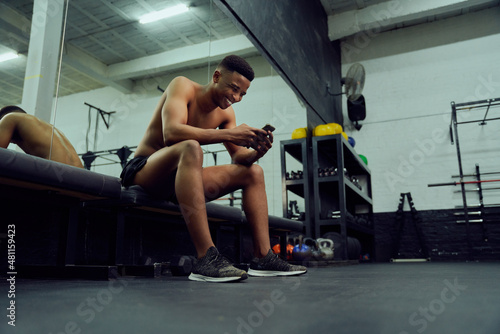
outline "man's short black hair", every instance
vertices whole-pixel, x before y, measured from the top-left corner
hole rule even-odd
[[[219,67],[222,67],[232,72],[236,71],[242,75],[250,81],[254,79],[255,75],[253,70],[246,60],[241,57],[234,55],[229,55],[224,58],[219,65]]]
[[[17,112],[26,113],[22,108],[16,106],[12,106],[6,106],[0,109],[0,119],[1,119],[6,115],[13,112]]]

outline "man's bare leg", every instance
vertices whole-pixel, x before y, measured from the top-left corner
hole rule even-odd
[[[258,259],[252,259],[248,273],[251,276],[281,276],[300,275],[307,272],[307,268],[303,266],[295,265],[290,264],[270,252],[270,246],[268,222],[268,211],[263,172],[261,167],[257,165],[253,165],[249,167],[240,165],[228,165],[224,166],[206,167],[203,172],[203,182],[205,189],[205,193],[208,199],[213,199],[219,197],[237,189],[243,189],[243,207],[252,230],[254,245],[254,256]]]
[[[198,258],[203,257],[208,249],[214,245],[210,233],[206,211],[202,174],[202,170],[203,153],[198,142],[190,140],[187,140],[158,151],[149,157],[147,164],[138,172],[134,180],[135,183],[141,186],[147,191],[160,195],[173,186],[172,181],[173,172],[178,168],[177,174],[175,180],[175,190],[178,202],[189,232],[197,252]]]
[[[212,248],[211,252],[206,252],[214,245],[209,230],[206,210],[205,199],[215,199],[237,189],[243,189],[243,206],[252,229],[254,244],[254,255],[262,260],[257,262],[253,261],[249,271],[254,276],[274,276],[303,274],[308,270],[301,266],[292,266],[277,257],[263,256],[269,253],[270,246],[268,224],[267,202],[262,169],[257,164],[249,167],[238,165],[217,166],[202,168],[202,160],[203,156],[200,145],[195,141],[188,140],[160,150],[153,154],[141,171],[136,174],[135,183],[156,194],[164,192],[167,196],[174,185],[179,203],[190,234],[197,251],[199,260],[189,278],[198,281],[216,281],[220,282],[247,279],[247,273],[230,265],[227,261],[218,257],[216,248]],[[178,170],[174,181],[174,171],[178,166]],[[217,261],[217,265],[213,265],[212,261]],[[223,269],[218,269],[221,264]]]
[[[211,200],[222,196],[238,189],[243,189],[243,208],[251,227],[254,245],[254,255],[259,258],[266,255],[270,248],[268,221],[268,209],[263,170],[258,165],[246,166],[236,164],[202,168],[203,154],[199,145],[196,141],[187,140],[155,152],[150,158],[142,170],[138,172],[134,181],[146,190],[156,194],[161,194],[173,186],[172,181],[173,171],[178,168],[175,180],[175,189],[177,198],[190,235],[197,251],[198,258],[204,256],[207,250],[214,245],[209,229],[205,203],[205,198]]]
[[[261,258],[267,254],[270,248],[270,243],[268,221],[268,208],[264,176],[262,169],[259,165],[246,166],[245,165],[227,165],[208,167],[203,169],[203,184],[205,188],[205,194],[208,200],[214,199],[241,188],[243,192],[243,208],[250,225],[252,232],[254,247],[254,256]]]
[[[198,258],[203,257],[208,249],[214,245],[211,236],[208,223],[205,201],[202,173],[202,169],[203,153],[198,143],[193,145],[198,145],[198,149],[194,148],[190,148],[184,152],[179,162],[175,185],[176,196],[178,201],[189,232],[197,251]]]

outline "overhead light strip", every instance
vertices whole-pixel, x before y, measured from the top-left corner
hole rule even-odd
[[[139,22],[142,24],[148,23],[160,20],[166,18],[181,14],[186,12],[190,9],[186,5],[182,4],[164,9],[160,11],[152,12],[144,15],[139,18]]]
[[[8,52],[10,53],[0,54],[0,62],[2,62],[17,58],[18,56],[19,55],[13,52]]]

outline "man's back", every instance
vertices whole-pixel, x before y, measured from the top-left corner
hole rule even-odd
[[[78,167],[83,167],[82,163],[77,154],[74,148],[66,137],[57,129],[51,125],[31,115],[19,112],[13,112],[4,116],[0,121],[0,146],[6,148],[10,142],[18,145],[22,150],[28,154]]]

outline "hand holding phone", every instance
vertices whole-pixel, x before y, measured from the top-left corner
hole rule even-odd
[[[268,131],[273,132],[275,129],[272,125],[268,124],[266,124],[262,129],[266,131]]]
[[[267,135],[263,136],[259,133],[259,136],[261,140],[265,140],[267,138],[271,138],[271,137],[268,132],[272,132],[276,129],[272,126],[273,125],[267,124],[262,128],[265,132],[266,130],[266,134]]]
[[[263,145],[262,147],[267,147],[268,149],[272,146],[273,138],[273,136],[268,132],[272,132],[276,129],[272,126],[273,125],[267,124],[261,129],[265,131],[266,131],[266,135],[261,135],[263,134],[259,133],[259,141],[262,143],[258,145],[264,144]]]

